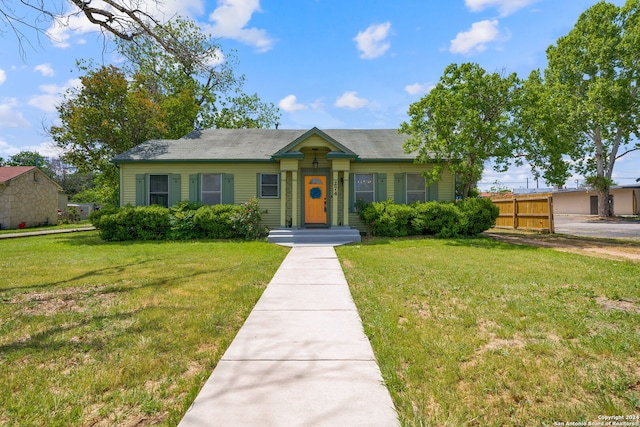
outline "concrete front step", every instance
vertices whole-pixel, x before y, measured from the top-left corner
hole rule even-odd
[[[284,245],[293,245],[316,244],[339,245],[351,243],[360,242],[361,240],[360,232],[356,229],[348,227],[333,227],[335,228],[317,229],[295,229],[291,228],[271,230],[268,237],[268,242]]]

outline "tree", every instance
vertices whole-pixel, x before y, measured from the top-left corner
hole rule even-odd
[[[80,15],[86,18],[104,33],[112,35],[116,38],[129,41],[143,34],[162,40],[154,32],[162,26],[156,17],[162,0],[103,0],[96,2],[89,0],[0,0],[0,23],[13,32],[18,40],[20,50],[23,51],[23,43],[32,43],[25,33],[25,29],[35,30],[38,34],[44,34],[52,24],[64,26],[69,24],[70,18]],[[178,49],[180,47],[166,45],[165,50]]]
[[[411,104],[409,111],[410,121],[401,124],[400,131],[409,135],[405,148],[406,152],[417,152],[417,162],[435,162],[435,166],[427,176],[429,182],[439,181],[444,165],[461,178],[462,186],[460,193],[463,198],[468,197],[470,192],[480,178],[486,162],[490,159],[495,159],[498,169],[506,165],[512,151],[512,123],[511,110],[515,92],[518,88],[518,80],[515,73],[504,77],[497,73],[486,73],[479,65],[471,63],[449,65],[435,87],[418,102]]]
[[[52,168],[49,160],[35,151],[22,151],[10,157],[4,163],[5,166],[36,166],[48,176],[55,179],[55,174]],[[0,165],[3,165],[1,161]]]
[[[640,137],[640,101],[638,90],[640,71],[640,0],[629,0],[621,7],[602,1],[587,9],[580,17],[572,30],[547,49],[548,65],[543,77],[537,72],[532,73],[525,88],[529,98],[538,101],[524,108],[525,116],[520,118],[522,127],[531,131],[522,135],[524,151],[554,153],[551,157],[531,156],[531,163],[557,181],[572,168],[587,177],[587,181],[598,191],[598,210],[600,217],[613,215],[609,199],[609,189],[616,160],[633,151],[640,149],[640,144],[632,139]]]
[[[183,121],[168,120],[170,124],[181,123],[175,131],[170,132],[169,137],[180,137],[194,129],[254,127],[267,128],[276,124],[279,120],[278,109],[272,104],[262,102],[256,94],[248,95],[241,92],[246,76],[234,73],[239,60],[231,53],[224,53],[219,45],[203,33],[196,23],[188,19],[178,17],[153,31],[155,36],[144,34],[132,41],[121,40],[117,42],[118,51],[128,60],[127,73],[145,77],[140,82],[147,90],[154,101],[162,105],[168,99]],[[189,120],[184,108],[189,109],[192,118]],[[166,111],[171,109],[169,105],[164,105]],[[192,103],[186,108],[186,103]]]
[[[126,151],[149,139],[162,137],[166,131],[163,113],[159,105],[151,101],[144,88],[139,87],[135,81],[129,82],[123,72],[114,66],[104,66],[89,72],[81,78],[81,88],[69,90],[65,95],[64,101],[58,108],[62,125],[51,127],[50,133],[56,145],[64,150],[63,160],[74,166],[82,173],[94,172],[101,175],[105,185],[117,188],[117,172],[115,166],[109,162],[113,156]]]

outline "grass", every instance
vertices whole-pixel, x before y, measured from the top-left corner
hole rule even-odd
[[[94,232],[0,240],[0,425],[66,426],[71,425],[176,425],[211,372],[285,256],[286,249],[259,242],[215,242],[105,243]]]
[[[385,380],[404,426],[551,426],[563,422],[598,422],[599,416],[640,414],[640,264],[598,259],[546,249],[500,243],[486,238],[464,240],[406,239],[389,240],[378,239],[366,244],[337,248],[338,254]]]

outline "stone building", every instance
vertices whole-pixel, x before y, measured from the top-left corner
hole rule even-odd
[[[58,196],[62,187],[37,168],[32,166],[9,166],[0,168],[0,229],[12,229],[32,227],[50,224],[57,224],[58,216]]]

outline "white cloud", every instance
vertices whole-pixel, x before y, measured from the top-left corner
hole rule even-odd
[[[278,107],[284,111],[289,112],[293,112],[307,109],[307,106],[297,103],[297,98],[294,94],[290,94],[279,101]]]
[[[364,98],[359,98],[356,91],[349,91],[339,96],[333,106],[340,108],[357,109],[363,108],[368,105],[369,101]]]
[[[2,69],[0,69],[0,85],[2,85],[6,80],[6,72]]]
[[[50,64],[46,63],[42,64],[40,64],[33,68],[35,72],[39,72],[43,75],[41,76],[49,77],[53,77],[55,73],[53,69]]]
[[[478,12],[486,9],[495,7],[499,12],[501,16],[506,16],[540,0],[465,0],[466,7],[473,12]]]
[[[29,128],[30,124],[24,117],[22,113],[15,110],[18,105],[17,99],[13,98],[5,98],[0,101],[0,128]]]
[[[39,88],[44,94],[32,96],[27,103],[31,106],[48,113],[54,113],[58,110],[56,108],[60,103],[63,93],[68,89],[74,87],[80,87],[81,83],[80,79],[71,79],[61,86],[53,84],[47,85],[40,85]]]
[[[386,39],[389,34],[391,26],[391,22],[386,22],[381,24],[375,24],[370,26],[364,31],[359,32],[353,40],[355,41],[358,49],[361,53],[359,58],[366,59],[374,59],[384,54],[390,47],[390,43]]]
[[[487,49],[487,43],[495,41],[499,38],[498,20],[484,20],[479,22],[473,23],[470,30],[464,32],[458,33],[455,39],[451,40],[450,48],[450,52],[455,53],[465,54],[481,52]]]
[[[218,0],[218,7],[210,14],[209,19],[214,24],[205,28],[212,36],[228,38],[256,47],[259,52],[265,52],[271,49],[275,41],[269,37],[265,30],[256,28],[246,28],[254,12],[261,12],[260,7],[259,0]]]
[[[413,83],[415,84],[408,85],[404,88],[407,93],[411,95],[425,94],[429,92],[434,86],[433,84],[429,83],[423,83],[425,84],[417,83]]]

